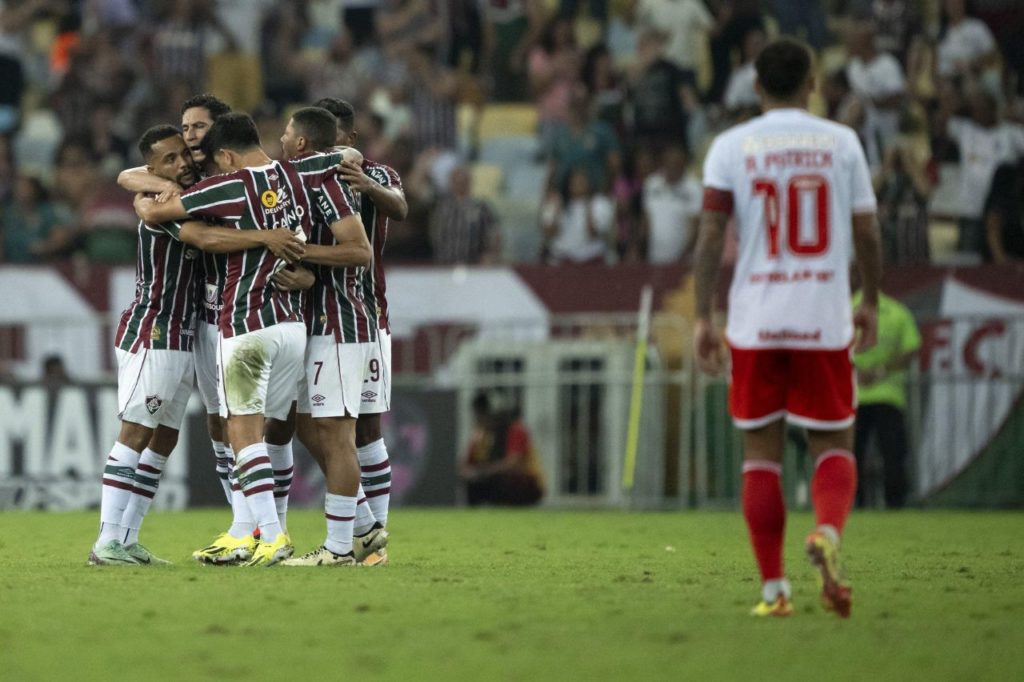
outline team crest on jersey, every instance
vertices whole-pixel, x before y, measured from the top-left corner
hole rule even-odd
[[[162,338],[163,333],[159,325],[154,325],[151,330],[150,337],[151,341],[155,341],[159,342]]]
[[[152,415],[156,413],[159,410],[163,403],[163,400],[158,396],[154,395],[152,396],[147,396],[146,399],[145,406],[148,412]]]
[[[272,190],[267,190],[262,193],[260,198],[262,203],[266,208],[271,209],[276,208],[278,201],[278,196],[276,192]]]

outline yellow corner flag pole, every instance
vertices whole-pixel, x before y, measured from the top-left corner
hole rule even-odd
[[[640,421],[642,409],[643,389],[646,367],[646,360],[652,302],[652,289],[650,285],[646,285],[641,292],[640,307],[638,311],[636,345],[635,349],[630,406],[622,484],[624,490],[628,492],[633,488],[639,438]]]

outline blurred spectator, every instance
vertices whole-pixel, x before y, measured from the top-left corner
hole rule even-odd
[[[586,168],[572,168],[567,177],[564,192],[550,192],[542,209],[542,227],[545,239],[545,258],[550,264],[569,263],[605,263],[611,255],[608,242],[611,235],[615,209],[608,197],[595,193],[590,181],[590,176]]]
[[[308,20],[301,4],[287,2],[274,4],[264,17],[261,34],[262,77],[266,96],[278,112],[292,104],[306,101],[307,95],[303,78],[303,68],[299,48],[301,38],[308,28]]]
[[[572,98],[568,122],[556,126],[553,144],[550,151],[549,184],[562,187],[571,168],[582,168],[587,172],[590,186],[597,192],[603,192],[609,188],[611,180],[617,174],[621,161],[618,139],[613,129],[603,121],[594,119],[590,113],[590,103],[585,92],[577,91]]]
[[[985,207],[986,253],[986,261],[998,264],[1024,261],[1024,168],[1019,164],[1010,164],[999,167],[995,174]]]
[[[431,148],[453,150],[457,148],[456,127],[456,108],[458,92],[458,82],[453,72],[433,58],[430,48],[422,47],[408,54],[410,79],[408,85],[412,118],[412,131],[415,148],[418,152]]]
[[[847,27],[847,49],[850,56],[846,71],[852,91],[861,101],[863,108],[863,117],[859,130],[869,164],[875,169],[881,164],[884,141],[893,138],[898,130],[899,108],[903,101],[906,89],[906,84],[901,66],[896,58],[889,54],[879,52],[876,46],[875,28],[871,20],[852,20]]]
[[[383,4],[383,0],[344,0],[342,12],[344,25],[354,40],[358,47],[377,43],[376,28],[376,13]]]
[[[734,53],[739,51],[740,63],[752,62],[757,53],[751,53],[747,45],[750,33],[755,31],[760,34],[759,44],[763,46],[764,38],[764,24],[760,0],[720,0],[716,14],[716,24],[710,43],[713,77],[711,85],[706,95],[707,101],[715,103],[722,101],[731,76],[734,72]]]
[[[938,75],[943,78],[951,78],[955,76],[977,76],[997,62],[997,47],[994,37],[986,24],[980,20],[967,15],[965,4],[965,0],[943,0],[943,12],[946,25],[938,45],[936,57]]]
[[[42,183],[37,177],[21,175],[17,178],[13,200],[5,204],[0,211],[0,246],[2,250],[2,260],[12,263],[33,263],[40,262],[65,250],[69,244],[71,217],[57,205],[51,202]]]
[[[71,380],[67,372],[63,358],[59,355],[54,354],[45,356],[42,363],[42,371],[41,382],[49,388],[56,388],[71,383]]]
[[[464,457],[461,463],[459,475],[466,487],[467,502],[471,506],[486,504],[518,506],[538,504],[544,493],[543,478],[538,457],[525,424],[517,411],[504,414],[492,409],[486,393],[480,393],[472,401],[474,428]]]
[[[677,67],[691,83],[695,84],[697,69],[700,59],[697,47],[703,44],[703,38],[716,23],[701,0],[638,0],[636,7],[636,19],[638,27],[642,31],[666,31],[668,40],[664,56]]]
[[[698,105],[695,80],[692,74],[681,69],[672,62],[664,58],[665,35],[653,30],[641,34],[630,95],[632,106],[633,132],[638,142],[657,147],[665,143],[683,141],[688,143],[688,125],[691,113]]]
[[[906,68],[908,64],[908,52],[913,42],[921,35],[923,28],[919,8],[913,0],[873,0],[865,3],[870,5],[869,11],[877,29],[876,44],[878,51],[894,54]]]
[[[901,117],[900,133],[887,148],[877,183],[878,214],[881,230],[883,251],[886,263],[891,265],[926,264],[930,262],[928,203],[933,186],[928,167],[930,161],[927,140],[923,138],[923,121],[905,110]]]
[[[654,264],[667,264],[689,261],[696,242],[697,224],[702,202],[702,191],[700,183],[686,172],[688,163],[686,148],[677,143],[666,148],[662,153],[662,160],[659,170],[646,179],[643,189],[643,208],[647,261]]]
[[[607,23],[608,17],[608,0],[559,0],[558,7],[558,13],[563,16],[576,18],[580,12],[581,6],[586,4],[589,18],[593,19],[603,24]]]
[[[553,17],[545,28],[537,46],[530,52],[528,70],[531,90],[538,109],[539,136],[542,150],[547,151],[553,146],[556,126],[568,119],[571,95],[578,81],[580,62],[572,21],[563,17]]]
[[[840,68],[826,74],[822,88],[822,94],[825,104],[826,118],[855,128],[863,116],[861,103],[852,90],[847,76],[846,69]]]
[[[630,262],[644,261],[646,255],[643,234],[643,192],[646,179],[657,170],[657,158],[651,147],[640,146],[630,149],[624,160],[623,167],[613,184],[613,195],[615,203],[615,217],[617,252],[620,259]]]
[[[206,64],[205,42],[207,29],[213,29],[221,33],[232,45],[234,39],[221,24],[214,10],[213,4],[200,0],[174,0],[165,16],[158,23],[152,41],[156,68],[155,77],[158,83],[178,79],[184,80],[193,92],[200,92],[204,88]]]
[[[527,93],[526,68],[526,56],[531,43],[539,33],[543,25],[544,9],[542,0],[484,0],[485,33],[488,52],[487,60],[493,81],[493,98],[501,102],[523,100]]]
[[[756,76],[755,59],[766,43],[766,35],[761,27],[751,27],[744,35],[742,45],[742,63],[735,68],[730,75],[725,91],[723,103],[727,111],[734,119],[742,117],[747,113],[752,113],[760,110],[760,101],[755,88]]]
[[[501,246],[501,234],[498,220],[488,203],[472,196],[472,177],[467,166],[458,165],[451,171],[448,191],[442,195],[434,209],[432,219],[434,261],[443,264],[494,264],[500,262]]]
[[[331,40],[326,56],[308,60],[303,64],[304,75],[307,85],[307,100],[315,101],[325,97],[335,97],[350,101],[365,101],[373,82],[369,64],[356,56],[352,36],[348,30],[342,28]]]
[[[983,253],[985,239],[983,221],[984,206],[996,168],[1005,163],[1015,163],[1024,153],[1024,127],[1000,120],[996,98],[985,89],[976,86],[968,96],[970,118],[946,117],[951,103],[945,103],[938,119],[940,123],[945,122],[946,134],[958,144],[960,159],[960,236],[958,247],[960,251],[979,255]]]
[[[862,507],[871,502],[874,478],[868,475],[867,459],[869,442],[872,435],[882,456],[884,497],[887,509],[904,507],[908,490],[906,463],[909,448],[904,415],[907,401],[906,384],[907,370],[914,355],[921,346],[921,338],[912,314],[902,303],[879,291],[877,334],[877,344],[866,351],[855,354],[853,358],[857,376],[857,407],[854,450],[858,468],[857,504]],[[852,306],[860,305],[862,292],[858,291],[853,297]]]
[[[623,81],[617,71],[607,48],[602,42],[589,49],[584,58],[582,73],[582,82],[591,101],[595,118],[606,123],[614,130],[620,134],[624,133],[624,113],[626,93]]]
[[[442,20],[447,27],[447,38],[443,56],[445,65],[454,70],[465,70],[472,74],[478,74],[484,61],[484,24],[479,0],[449,0],[445,3],[441,3],[444,13]]]
[[[435,51],[442,37],[445,27],[442,20],[432,9],[429,0],[384,0],[376,14],[376,28],[380,44],[383,49],[401,53],[423,48]],[[435,58],[441,56],[434,51]]]
[[[778,23],[780,33],[805,39],[816,51],[826,47],[829,41],[825,12],[825,4],[820,0],[772,0],[772,12]]]
[[[21,101],[26,83],[26,79],[22,56],[25,50],[22,37],[25,29],[37,13],[45,9],[53,3],[48,0],[25,0],[21,2],[0,1],[0,82],[3,86],[0,90],[0,135],[6,135],[18,127],[21,114]]]

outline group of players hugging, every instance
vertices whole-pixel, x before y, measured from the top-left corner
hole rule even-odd
[[[390,406],[390,336],[382,259],[389,219],[404,219],[407,209],[400,179],[392,168],[366,159],[355,149],[354,109],[342,100],[324,99],[291,115],[281,139],[285,162],[265,154],[253,119],[206,93],[183,103],[181,128],[164,124],[146,130],[137,144],[146,166],[122,171],[118,184],[136,194],[134,205],[139,216],[136,294],[121,316],[115,339],[121,428],[103,469],[99,536],[88,558],[92,565],[167,564],[139,542],[139,532],[177,439],[195,377],[204,404],[219,477],[233,514],[231,526],[192,556],[200,562],[254,566],[345,566],[386,564],[391,470],[379,418]],[[311,552],[295,557],[286,517],[293,470],[292,436],[305,444],[326,477],[326,540]]]

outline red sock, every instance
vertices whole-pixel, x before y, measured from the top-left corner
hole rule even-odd
[[[830,525],[841,533],[855,498],[857,483],[856,463],[854,457],[848,450],[834,449],[825,452],[818,457],[814,474],[811,483],[812,500],[818,525]]]
[[[744,463],[742,497],[743,511],[754,551],[763,581],[784,577],[782,557],[786,512],[781,486],[781,465],[770,461],[749,460]]]

